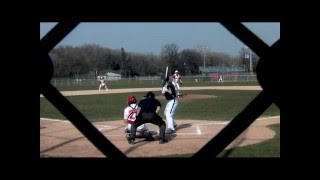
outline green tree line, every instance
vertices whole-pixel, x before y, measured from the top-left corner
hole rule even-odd
[[[231,56],[227,54],[214,52],[205,52],[194,49],[184,49],[180,51],[179,46],[173,43],[162,46],[160,55],[156,55],[149,53],[126,52],[125,48],[116,49],[112,49],[93,44],[87,44],[80,46],[59,46],[53,49],[49,54],[52,59],[54,66],[54,77],[68,77],[78,75],[85,75],[92,74],[93,76],[110,71],[115,71],[119,72],[123,75],[129,76],[152,75],[163,75],[166,66],[169,66],[169,73],[172,74],[174,70],[178,70],[183,75],[190,75],[199,74],[199,66],[203,66],[205,61],[206,66],[237,66],[249,68],[249,61],[245,58],[244,53],[246,53],[244,48],[239,51],[239,56]],[[253,68],[255,72],[255,65],[256,67],[258,57],[253,55]]]

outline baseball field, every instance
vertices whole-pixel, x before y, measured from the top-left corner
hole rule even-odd
[[[163,144],[159,144],[157,140],[150,142],[137,138],[136,144],[132,145],[128,144],[124,134],[123,111],[127,105],[126,98],[130,95],[134,95],[139,99],[149,91],[153,91],[162,104],[160,115],[165,118],[163,113],[166,102],[160,91],[161,89],[158,84],[141,84],[138,86],[131,84],[124,85],[120,84],[108,84],[109,91],[98,91],[98,86],[91,86],[57,87],[65,97],[77,107],[96,127],[100,131],[116,146],[128,157],[190,157],[202,147],[211,139],[239,113],[243,110],[250,101],[254,99],[261,89],[257,82],[247,82],[241,83],[237,82],[223,83],[225,84],[211,83],[193,84],[182,84],[181,89],[182,97],[178,99],[179,103],[175,114],[175,118],[178,125],[176,133],[172,135],[166,135],[170,143]],[[104,155],[89,141],[57,110],[47,101],[44,97],[40,96],[40,157],[104,157]],[[280,157],[280,110],[273,104],[246,130],[221,153],[218,157]],[[151,131],[156,139],[158,132],[158,127],[148,123],[147,125]]]

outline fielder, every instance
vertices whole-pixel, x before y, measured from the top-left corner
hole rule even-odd
[[[179,73],[178,74],[178,70],[175,70],[175,74],[173,74],[172,79],[172,84],[174,85],[176,93],[177,93],[177,97],[180,97],[180,91],[179,93],[180,88],[180,84],[182,84],[181,77]]]
[[[220,75],[219,78],[218,83],[221,83],[219,82],[223,83],[222,75]]]
[[[138,106],[137,102],[137,98],[134,96],[128,96],[127,101],[128,106],[124,109],[124,123],[128,125],[127,126],[125,129],[126,136],[129,136],[131,129],[131,125],[136,119]],[[150,138],[150,135],[152,138],[152,136],[147,127],[144,123],[137,128],[137,132],[143,137]]]
[[[101,87],[102,89],[104,86],[105,90],[109,91],[108,90],[108,87],[107,89],[105,78],[104,80],[103,76],[101,76],[99,81],[100,83],[99,87],[99,91],[101,91]]]

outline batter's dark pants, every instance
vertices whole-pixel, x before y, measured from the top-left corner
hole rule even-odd
[[[157,125],[159,128],[159,139],[163,139],[165,136],[166,123],[163,120],[157,113],[153,112],[151,113],[142,113],[137,116],[135,121],[131,124],[130,139],[135,139],[136,129],[141,125],[147,123],[151,123]]]

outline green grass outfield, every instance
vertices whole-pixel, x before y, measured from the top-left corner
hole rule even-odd
[[[123,79],[125,80],[112,81],[108,81],[106,86],[110,89],[136,88],[146,88],[161,87],[162,85],[162,81],[160,80],[131,80]],[[83,90],[98,90],[99,86],[98,82],[92,80],[88,80],[88,82],[84,82],[80,85],[71,82],[71,79],[69,83],[66,82],[66,81],[62,83],[51,81],[51,85],[52,83],[58,90],[62,91]],[[220,84],[215,81],[211,82],[212,81],[205,81],[195,82],[190,80],[188,81],[183,81],[182,87],[186,87],[207,86],[222,86],[220,85],[227,86],[255,86],[260,84],[256,81],[236,82],[225,82],[222,84]]]
[[[226,90],[194,90],[190,91],[183,91],[183,94],[198,94],[213,95],[218,97],[205,99],[180,100],[175,115],[175,119],[215,120],[230,120],[243,110],[246,106],[260,91]],[[67,96],[66,98],[71,102],[92,122],[112,120],[119,120],[123,119],[123,109],[127,106],[126,102],[127,96],[132,95],[136,96],[139,100],[146,92],[136,92],[134,93],[107,94],[74,96]],[[40,117],[60,119],[66,119],[55,107],[44,98],[40,98]],[[279,109],[273,104],[262,116],[274,116],[280,114]],[[163,113],[166,104],[166,100],[160,100],[162,106],[160,115],[164,117]],[[156,95],[161,95],[160,92],[155,92]]]

